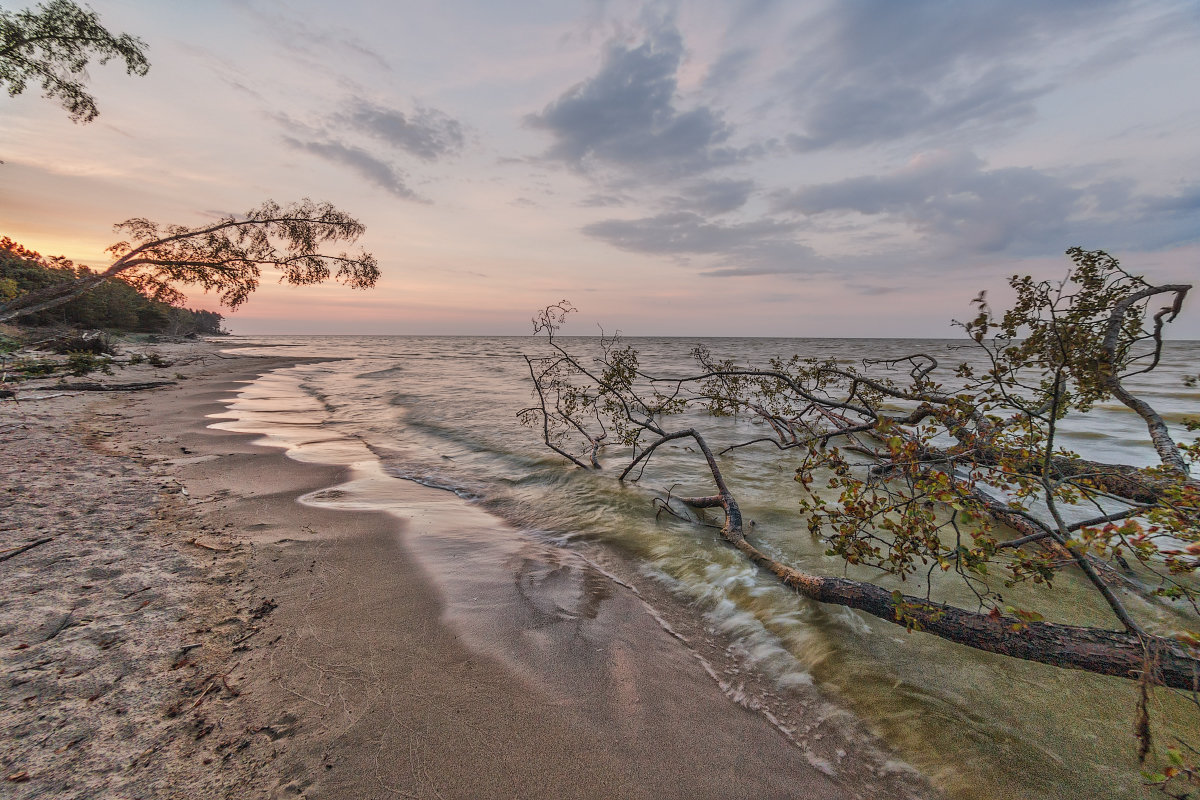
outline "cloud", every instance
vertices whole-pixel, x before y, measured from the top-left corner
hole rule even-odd
[[[435,109],[419,107],[409,115],[396,109],[383,107],[358,98],[352,103],[349,111],[335,118],[337,122],[376,138],[395,148],[402,150],[426,161],[431,161],[461,152],[464,144],[463,126],[455,119]]]
[[[1187,215],[1194,216],[1200,212],[1200,184],[1193,184],[1182,189],[1180,193],[1176,195],[1146,197],[1143,201],[1148,212],[1175,215]]]
[[[384,189],[395,196],[412,200],[423,200],[420,196],[406,185],[401,173],[389,164],[361,148],[333,140],[319,141],[303,141],[286,135],[283,140],[293,148],[312,154],[330,162],[349,167],[371,183]]]
[[[1154,195],[1135,197],[1120,218],[1123,224],[1114,226],[1106,226],[1098,232],[1095,241],[1101,241],[1105,247],[1120,247],[1143,250],[1160,250],[1184,244],[1200,241],[1200,183],[1183,186],[1176,195]]]
[[[390,163],[387,156],[378,153],[380,140],[390,150],[402,152],[431,163],[461,152],[464,142],[463,127],[458,121],[435,109],[419,107],[411,114],[356,98],[351,100],[347,111],[330,115],[309,124],[280,111],[270,115],[286,132],[284,139],[289,146],[351,169],[370,182],[401,198],[426,201],[407,185],[405,175]]]
[[[737,47],[723,53],[707,70],[704,80],[704,87],[710,90],[736,86],[741,79],[747,67],[752,62],[755,52],[751,47]]]
[[[555,139],[545,158],[560,161],[582,171],[601,164],[659,177],[678,177],[740,162],[746,155],[726,145],[733,130],[716,112],[702,105],[685,111],[677,107],[677,72],[683,56],[683,43],[678,31],[668,23],[661,23],[639,44],[610,43],[598,73],[563,93],[540,113],[526,116],[527,125],[550,132]]]
[[[231,0],[232,4],[256,19],[268,33],[273,38],[295,57],[309,58],[313,51],[322,50],[335,57],[349,56],[368,61],[375,67],[391,72],[391,66],[381,54],[369,46],[352,31],[327,24],[313,25],[306,17],[287,9],[281,12],[263,10],[260,3],[250,0]]]
[[[903,222],[935,244],[954,253],[992,253],[1009,250],[1041,253],[1049,242],[1059,248],[1068,228],[1067,221],[1084,207],[1085,190],[1056,177],[1031,168],[984,169],[984,161],[969,153],[937,153],[917,158],[905,168],[887,175],[858,177],[778,194],[775,209],[797,211],[808,216],[848,211],[870,216],[884,216]]]
[[[939,152],[920,156],[902,169],[884,175],[857,177],[776,194],[773,199],[774,212],[795,212],[810,218],[859,214],[885,222],[899,222],[921,236],[928,251],[939,256],[965,257],[1003,253],[1026,256],[1055,254],[1074,244],[1115,249],[1154,250],[1200,239],[1200,186],[1187,186],[1173,196],[1136,196],[1126,180],[1090,180],[1086,169],[1065,176],[1022,166],[988,169],[980,158],[967,152]]]
[[[598,193],[593,193],[580,200],[579,205],[583,207],[620,207],[625,205],[632,199],[626,195]]]
[[[1037,115],[1035,101],[1053,88],[1052,79],[1035,73],[1041,52],[1061,56],[1098,28],[1114,28],[1128,8],[1114,0],[1065,0],[1049,4],[1036,0],[1012,0],[1001,3],[951,3],[929,0],[896,3],[889,0],[858,0],[836,3],[800,30],[794,43],[800,55],[778,78],[780,84],[793,87],[790,98],[804,130],[788,138],[795,151],[863,147],[909,137],[937,137],[968,129],[1001,129],[1029,122]]]
[[[626,251],[652,255],[685,256],[710,256],[716,266],[704,274],[754,274],[790,271],[817,271],[821,268],[811,248],[796,240],[794,235],[799,225],[793,222],[767,219],[744,223],[724,224],[711,221],[691,211],[676,211],[633,220],[611,219],[589,224],[582,229],[584,233]]]
[[[866,296],[878,296],[909,291],[910,287],[899,285],[883,285],[870,283],[856,282],[849,282],[846,287],[859,294]]]
[[[745,204],[756,187],[755,181],[751,180],[720,179],[694,183],[683,187],[684,195],[669,197],[666,205],[677,210],[691,210],[711,215],[717,215],[737,210]]]
[[[928,135],[950,131],[970,125],[975,126],[1025,122],[1034,118],[1034,100],[1046,92],[1046,87],[1022,88],[1014,85],[1018,80],[1013,72],[998,69],[966,84],[946,86],[937,97],[924,89],[903,85],[896,81],[837,87],[808,102],[805,114],[806,134],[790,134],[785,140],[794,151],[805,152],[832,147],[856,147],[891,141],[915,134]]]

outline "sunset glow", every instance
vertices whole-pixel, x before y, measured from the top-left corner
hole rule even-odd
[[[1200,102],[1193,83],[1200,70],[1200,19],[1192,3],[745,3],[583,3],[501,9],[485,3],[376,8],[373,4],[226,2],[185,5],[132,0],[97,0],[92,5],[109,27],[141,36],[149,45],[150,75],[133,79],[111,65],[90,70],[100,118],[80,126],[35,91],[0,99],[1,232],[37,251],[104,267],[113,224],[134,216],[191,225],[271,199],[328,199],[368,225],[362,245],[379,257],[384,277],[373,292],[279,286],[271,280],[225,324],[235,332],[526,333],[532,311],[566,296],[579,307],[578,332],[619,328],[631,334],[847,336],[945,335],[979,289],[999,290],[1013,272],[1061,275],[1069,245],[1110,250],[1130,268],[1163,282],[1194,279],[1200,271]],[[1174,335],[1200,339],[1194,314]]]

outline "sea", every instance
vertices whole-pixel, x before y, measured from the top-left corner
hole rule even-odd
[[[614,580],[651,587],[664,619],[687,614],[719,640],[731,667],[712,672],[732,700],[773,715],[793,692],[818,693],[855,720],[952,799],[1144,797],[1133,728],[1138,688],[1130,682],[983,653],[841,608],[811,603],[751,566],[718,536],[719,518],[691,521],[656,513],[656,497],[713,493],[698,452],[682,443],[655,456],[637,483],[619,483],[620,450],[601,454],[601,471],[580,470],[544,446],[540,431],[520,424],[518,413],[535,402],[526,358],[546,354],[546,341],[535,337],[407,336],[231,336],[220,340],[225,351],[326,359],[276,370],[232,393],[213,425],[257,434],[298,460],[351,466],[359,479],[304,500],[344,508],[395,509],[395,480],[411,481],[445,491],[498,521],[491,536],[512,541],[476,540],[471,546],[484,554],[526,544],[536,553],[577,553]],[[796,508],[795,455],[766,446],[741,448],[721,457],[724,469],[760,547],[808,572],[872,579],[890,588],[901,585],[878,574],[850,571],[810,535]],[[762,366],[775,356],[829,359],[848,365],[921,353],[935,357],[947,382],[955,365],[979,357],[964,341],[891,339],[631,338],[646,369],[661,374],[686,374],[695,368],[688,355],[697,344],[706,346],[715,358]],[[1062,444],[1087,458],[1139,465],[1156,463],[1141,419],[1117,403],[1103,403],[1063,427]],[[1169,342],[1159,368],[1129,383],[1164,416],[1182,440],[1184,417],[1200,414],[1200,389],[1184,383],[1200,371],[1200,342]],[[1075,578],[1063,574],[1051,589],[1024,585],[1002,590],[1011,605],[1040,611],[1047,620],[1117,626]],[[1163,694],[1152,707],[1165,746],[1173,732],[1197,730],[1196,710]],[[698,419],[718,444],[761,432],[745,420]],[[558,339],[565,348],[591,358],[600,343],[590,336]],[[738,670],[755,675],[766,699],[748,697],[747,683],[720,678]],[[943,598],[972,607],[962,589],[948,584],[933,587]],[[558,586],[558,593],[597,594],[596,586]],[[440,543],[415,540],[408,547],[436,552]],[[460,607],[472,601],[446,587]]]

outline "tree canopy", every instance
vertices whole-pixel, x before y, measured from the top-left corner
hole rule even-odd
[[[1129,379],[1153,370],[1162,362],[1164,326],[1179,314],[1190,285],[1154,285],[1128,272],[1108,253],[1072,248],[1072,269],[1062,282],[1013,276],[1016,303],[1007,311],[995,312],[981,293],[975,318],[961,325],[973,357],[948,369],[927,352],[855,365],[782,354],[759,366],[718,359],[703,345],[692,350],[693,371],[679,374],[655,374],[642,367],[637,350],[614,337],[601,337],[598,352],[587,358],[568,350],[556,335],[573,309],[565,300],[538,314],[533,327],[548,339],[549,354],[527,358],[536,403],[520,413],[550,448],[583,469],[599,469],[605,451],[620,454],[619,481],[636,483],[664,444],[687,442],[714,489],[708,496],[680,497],[666,488],[654,500],[659,512],[702,523],[705,508],[722,512],[721,534],[727,542],[787,586],[814,600],[853,607],[886,621],[993,653],[1136,680],[1143,685],[1138,730],[1149,748],[1148,693],[1151,686],[1168,686],[1200,704],[1200,485],[1190,475],[1200,444],[1176,442],[1161,414],[1128,386]],[[794,455],[797,521],[847,566],[844,576],[813,575],[785,562],[746,525],[729,472],[737,458],[751,457],[747,447]],[[1160,464],[1150,468],[1090,461],[1062,446],[1061,425],[1106,400],[1121,403],[1141,418]],[[1067,574],[1092,589],[1095,619],[1106,613],[1112,626],[1049,622],[1038,609],[1013,606],[1005,597],[1019,583],[1050,589]],[[1175,765],[1165,779],[1200,772]]]
[[[128,75],[145,75],[150,67],[145,55],[146,43],[139,38],[126,34],[114,35],[101,25],[95,12],[68,0],[51,0],[38,4],[35,9],[12,12],[0,9],[0,86],[5,86],[10,96],[20,95],[31,81],[41,84],[44,96],[60,102],[75,123],[91,122],[99,113],[95,100],[85,87],[88,65],[93,58],[102,65],[116,58],[123,60]]]
[[[70,281],[59,282],[0,303],[0,322],[36,313],[65,303],[116,276],[153,299],[173,304],[182,302],[181,286],[194,285],[216,293],[223,304],[234,310],[258,287],[264,266],[278,271],[279,281],[297,285],[316,284],[333,278],[353,288],[372,288],[379,276],[377,261],[370,253],[323,252],[326,245],[338,242],[354,243],[366,230],[361,223],[329,204],[305,200],[283,206],[270,200],[240,216],[227,216],[201,226],[161,225],[140,217],[114,226],[131,237],[107,248],[115,260],[104,272],[83,274]]]

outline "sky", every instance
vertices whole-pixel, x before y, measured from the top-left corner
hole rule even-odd
[[[1070,246],[1106,250],[1155,283],[1197,282],[1200,267],[1200,5],[1193,0],[1142,2],[1095,0],[759,0],[674,3],[452,0],[434,3],[295,0],[91,0],[105,27],[145,39],[151,70],[134,78],[112,63],[88,71],[101,116],[82,126],[32,87],[16,98],[0,97],[0,232],[40,252],[103,268],[115,223],[134,217],[193,226],[267,201],[329,200],[367,225],[360,244],[378,257],[383,276],[374,290],[264,284],[225,324],[234,333],[525,334],[537,309],[566,298],[580,309],[567,332],[696,336],[958,336],[950,321],[973,317],[970,301],[981,289],[1002,306],[1009,275],[1062,278]],[[1199,289],[1171,336],[1200,340]],[[192,306],[217,309],[215,298],[193,292]],[[31,3],[0,0],[10,12]]]

